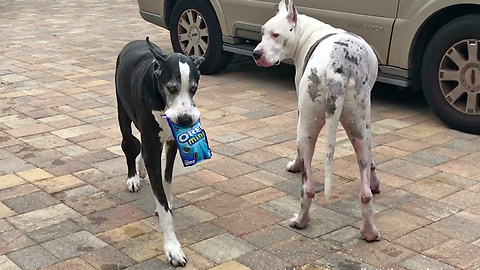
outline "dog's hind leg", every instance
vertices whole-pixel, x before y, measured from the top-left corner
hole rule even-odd
[[[292,227],[302,229],[307,226],[309,219],[309,211],[315,192],[314,180],[312,179],[311,166],[313,156],[318,135],[325,123],[325,119],[323,111],[318,101],[312,100],[311,97],[307,95],[299,95],[299,119],[297,131],[297,156],[296,160],[298,160],[301,173],[302,184],[300,210],[290,219],[289,224]]]
[[[136,137],[132,135],[132,121],[129,117],[126,111],[117,95],[117,104],[119,124],[122,136],[122,149],[126,157],[128,173],[127,171],[127,187],[130,192],[137,192],[140,184],[140,180],[137,174],[136,167],[136,157],[140,154],[141,148],[141,143]]]
[[[362,217],[362,223],[360,231],[364,239],[368,241],[376,241],[380,240],[380,235],[374,224],[373,220],[372,197],[371,182],[373,163],[371,149],[370,114],[370,89],[366,86],[360,90],[365,94],[359,94],[355,102],[349,102],[352,107],[345,108],[345,118],[342,114],[342,124],[355,150],[359,167],[361,184],[359,197],[360,198]]]

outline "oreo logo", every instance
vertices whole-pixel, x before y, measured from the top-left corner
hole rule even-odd
[[[187,132],[183,133],[178,136],[178,139],[179,143],[183,143],[187,142],[189,146],[193,145],[194,144],[201,139],[205,137],[205,133],[203,129],[201,127],[197,127]]]
[[[178,140],[181,144],[182,143],[186,142],[189,138],[190,137],[187,133],[183,133],[178,136]]]

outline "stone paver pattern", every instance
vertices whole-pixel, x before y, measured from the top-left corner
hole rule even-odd
[[[287,65],[269,69],[256,67],[250,58],[236,56],[232,64],[220,74],[201,77],[199,90],[195,98],[213,153],[213,159],[185,169],[177,159],[173,183],[175,224],[178,238],[188,257],[187,269],[239,270],[314,269],[480,269],[480,137],[450,130],[435,117],[421,96],[380,84],[374,88],[372,100],[372,142],[378,173],[382,181],[381,193],[374,196],[374,218],[383,240],[369,244],[359,238],[360,212],[358,202],[359,173],[354,152],[341,126],[338,131],[334,163],[334,185],[332,199],[326,200],[323,195],[323,179],[325,130],[318,139],[313,164],[313,173],[318,193],[312,206],[310,225],[304,230],[290,229],[287,221],[299,206],[300,175],[287,172],[284,165],[296,155],[297,100],[293,82],[294,68]],[[168,31],[142,20],[135,0],[22,1],[4,0],[0,4],[0,270],[59,270],[174,269],[166,263],[152,192],[147,179],[142,181],[139,193],[128,193],[126,186],[126,167],[117,120],[114,79],[116,56],[127,42],[148,37],[167,52],[172,52]]]

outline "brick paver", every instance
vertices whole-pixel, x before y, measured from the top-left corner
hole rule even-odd
[[[379,176],[382,181],[382,192],[374,197],[374,218],[384,239],[377,243],[367,243],[359,238],[360,210],[357,200],[359,177],[354,151],[340,126],[335,154],[333,198],[326,200],[322,194],[325,130],[320,135],[313,161],[313,173],[318,193],[311,208],[311,222],[305,230],[298,231],[288,227],[288,220],[299,206],[300,175],[286,172],[285,165],[296,153],[297,106],[292,67],[258,68],[249,58],[235,57],[234,62],[221,74],[201,77],[199,91],[195,98],[213,151],[213,159],[185,169],[177,161],[173,189],[177,235],[188,257],[187,269],[213,270],[338,269],[480,269],[480,137],[448,129],[436,118],[419,95],[402,92],[386,85],[376,85],[372,102],[372,143]],[[129,193],[124,182],[126,170],[115,106],[114,74],[116,55],[127,42],[148,36],[167,52],[172,52],[167,31],[146,22],[140,17],[136,0],[21,1],[5,0],[0,3],[0,232],[0,269],[91,270],[133,269],[137,270],[170,269],[163,253],[163,239],[155,213],[155,205],[148,181],[143,181],[139,193]]]

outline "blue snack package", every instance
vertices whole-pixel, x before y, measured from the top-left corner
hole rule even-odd
[[[184,167],[191,166],[196,164],[206,159],[210,159],[212,157],[211,150],[208,145],[206,134],[203,128],[202,128],[199,120],[190,127],[182,127],[174,123],[165,115],[161,116],[166,119],[169,124],[171,131],[179,151]]]

